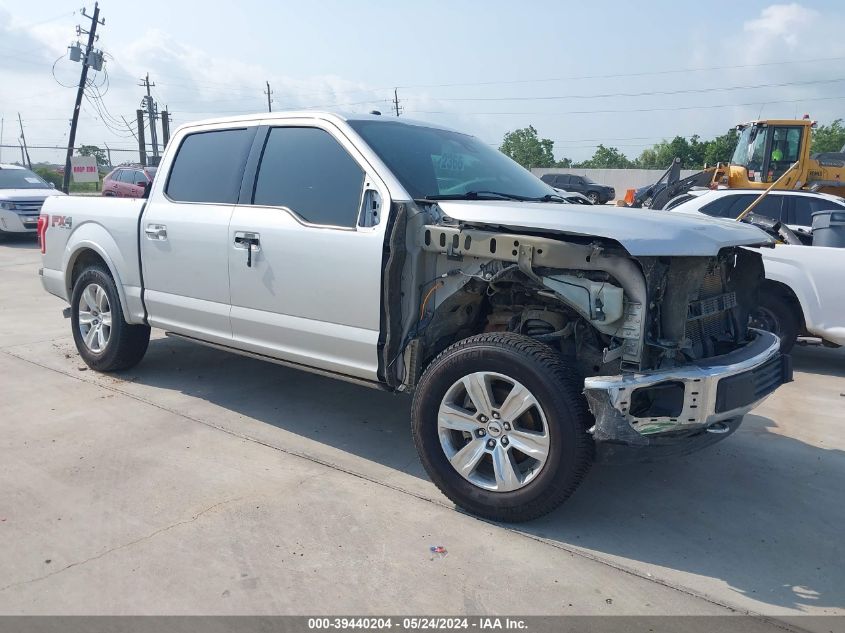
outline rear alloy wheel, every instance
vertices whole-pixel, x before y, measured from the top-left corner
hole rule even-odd
[[[110,338],[112,319],[111,308],[107,294],[101,286],[95,283],[91,283],[85,287],[81,294],[78,306],[78,327],[84,344],[91,352],[98,354],[105,350]]]
[[[592,462],[593,442],[587,430],[593,423],[582,394],[583,381],[551,348],[528,337],[511,333],[487,333],[468,338],[453,345],[440,354],[427,368],[416,389],[412,411],[412,428],[415,444],[424,467],[438,488],[457,505],[483,518],[513,522],[530,520],[547,513],[562,503],[577,487]]]
[[[150,334],[150,326],[129,324],[124,319],[117,288],[108,270],[99,266],[90,266],[84,270],[75,281],[71,297],[71,320],[73,337],[78,351],[85,363],[93,369],[106,372],[127,369],[137,364],[143,358],[148,346]]]

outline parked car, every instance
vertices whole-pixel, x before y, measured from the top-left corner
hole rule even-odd
[[[828,194],[805,191],[794,191],[774,190],[768,194],[754,210],[755,214],[764,216],[783,223],[793,229],[809,235],[812,225],[812,214],[820,211],[836,209],[845,209],[845,198]],[[737,189],[703,189],[690,191],[669,201],[664,210],[687,213],[700,213],[714,217],[734,219],[756,199],[760,196],[761,191]]]
[[[779,244],[773,249],[761,249],[765,270],[765,279],[761,288],[759,305],[752,313],[752,325],[768,330],[778,335],[782,342],[781,346],[782,352],[789,352],[799,336],[817,337],[829,345],[838,346],[845,345],[845,295],[839,285],[842,273],[845,269],[845,248],[837,248],[807,245],[795,245]]]
[[[117,197],[142,198],[147,188],[153,180],[157,167],[136,165],[134,166],[121,166],[115,169],[106,176],[103,181],[102,196]]]
[[[615,198],[615,189],[609,186],[596,183],[586,176],[573,175],[567,174],[545,174],[540,178],[546,183],[553,187],[571,192],[580,193],[584,195],[594,204],[604,204]]]
[[[122,202],[87,198],[49,199],[41,215],[44,289],[66,301],[76,348],[87,366],[100,371],[127,369],[143,359],[153,327],[187,340],[393,392],[412,393],[412,435],[425,470],[439,488],[459,506],[490,519],[516,521],[538,517],[566,500],[594,461],[693,451],[730,435],[745,414],[792,374],[773,334],[745,327],[763,271],[760,254],[739,247],[771,243],[769,236],[752,226],[635,209],[591,208],[563,202],[555,191],[505,156],[474,137],[429,124],[370,115],[350,116],[310,112],[250,115],[181,126],[169,143],[148,199]]]
[[[44,201],[49,196],[66,195],[55,189],[53,184],[46,181],[32,171],[21,166],[9,164],[0,164],[0,234],[7,233],[36,233],[39,214]]]

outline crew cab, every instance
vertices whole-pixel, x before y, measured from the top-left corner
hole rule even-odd
[[[772,333],[746,327],[763,271],[760,255],[740,247],[768,245],[772,240],[756,227],[671,213],[567,204],[554,190],[508,158],[472,136],[429,124],[378,116],[291,112],[212,120],[181,126],[168,146],[147,199],[49,198],[40,218],[43,287],[68,302],[73,336],[82,359],[96,371],[117,371],[142,361],[152,328],[199,343],[413,397],[412,436],[425,469],[436,485],[457,505],[486,518],[510,521],[528,520],[552,510],[574,491],[593,461],[693,451],[728,436],[755,405],[791,376],[790,364]]]
[[[35,173],[21,166],[9,164],[0,164],[0,235],[7,233],[23,234],[24,233],[35,234],[40,211],[45,199],[50,196],[65,195]]]

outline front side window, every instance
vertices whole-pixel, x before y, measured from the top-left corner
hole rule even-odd
[[[122,183],[130,183],[132,179],[131,177],[132,171],[125,169],[118,171],[117,180]]]
[[[256,205],[279,206],[288,208],[308,223],[330,226],[352,227],[356,225],[361,205],[361,196],[364,180],[364,171],[343,147],[327,132],[319,128],[279,127],[271,130],[266,142],[257,176],[253,201]]]
[[[730,209],[733,204],[736,200],[737,196],[725,196],[707,204],[700,208],[700,212],[713,217],[729,217]]]
[[[702,208],[702,212],[715,217],[721,217],[731,219],[735,219],[759,197],[752,194],[726,196]],[[783,196],[768,195],[753,209],[752,213],[780,221],[782,217]]]
[[[536,199],[555,194],[554,189],[497,150],[469,135],[442,129],[378,120],[353,120],[348,123],[384,162],[413,199],[461,196],[474,193],[485,196],[485,192],[495,192],[518,198]]]
[[[246,161],[255,133],[255,128],[222,130],[189,134],[183,139],[171,168],[166,188],[167,195],[175,201],[190,202],[233,204],[237,202]]]

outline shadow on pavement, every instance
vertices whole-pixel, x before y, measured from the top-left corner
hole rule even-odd
[[[37,250],[38,246],[37,237],[33,234],[0,233],[0,246],[16,249],[28,249]]]
[[[682,585],[691,579],[678,580],[672,570],[714,579],[708,586],[728,585],[732,590],[766,604],[781,607],[845,607],[845,531],[845,454],[840,450],[819,448],[772,431],[777,425],[769,418],[749,415],[737,433],[723,442],[693,455],[659,463],[622,466],[595,466],[575,495],[557,511],[538,521],[518,526],[521,531],[589,550],[606,559],[609,555],[628,567],[647,567],[658,578],[672,577]],[[132,382],[184,394],[424,479],[425,475],[416,458],[409,428],[410,399],[206,348],[175,339],[152,340],[146,359],[135,369],[121,377]],[[799,363],[814,366],[813,355],[800,350]],[[838,361],[821,358],[822,372],[827,373]]]
[[[845,347],[836,349],[813,345],[802,346],[796,345],[791,352],[794,370],[820,375],[825,375],[837,377],[845,377]],[[842,390],[845,391],[845,383]]]

